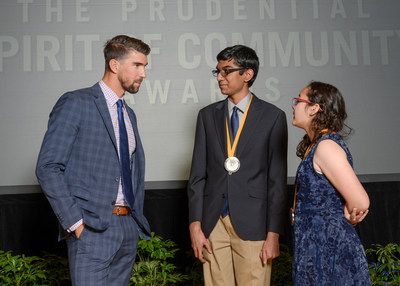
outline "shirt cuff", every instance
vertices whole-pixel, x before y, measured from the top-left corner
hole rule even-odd
[[[80,219],[79,221],[74,224],[69,228],[67,230],[68,233],[74,232],[79,226],[83,224],[83,219]]]

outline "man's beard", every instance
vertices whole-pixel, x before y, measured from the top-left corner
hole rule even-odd
[[[136,94],[139,90],[139,87],[141,86],[135,87],[134,84],[131,85],[127,86],[123,86],[124,89],[128,92],[132,94]]]
[[[119,80],[121,84],[121,85],[124,89],[126,91],[132,94],[136,94],[139,90],[139,89],[141,82],[141,81],[135,81],[130,85],[127,84],[127,81],[125,81],[120,77],[119,76]],[[137,82],[139,83],[139,86],[136,87],[134,84]]]

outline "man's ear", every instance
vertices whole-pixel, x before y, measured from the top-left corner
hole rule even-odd
[[[113,73],[117,73],[117,72],[119,68],[119,62],[115,59],[111,59],[109,62],[109,70]]]
[[[247,83],[252,79],[254,75],[254,71],[251,69],[247,69],[244,73],[245,78],[245,82]]]

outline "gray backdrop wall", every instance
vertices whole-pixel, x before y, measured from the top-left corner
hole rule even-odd
[[[260,58],[261,68],[252,91],[259,97],[276,105],[286,112],[289,125],[289,176],[293,177],[299,161],[295,154],[295,148],[303,133],[290,125],[292,118],[291,100],[311,80],[325,81],[337,86],[344,93],[349,115],[348,124],[356,130],[349,142],[358,175],[400,174],[400,154],[398,150],[400,118],[398,110],[400,106],[400,22],[398,14],[400,1],[394,0],[172,0],[76,0],[72,1],[52,0],[1,0],[0,5],[0,186],[37,185],[34,169],[41,142],[46,128],[49,112],[61,94],[67,91],[92,85],[102,77],[104,66],[102,51],[104,41],[118,34],[129,34],[142,39],[153,47],[149,59],[148,76],[137,95],[127,95],[127,101],[137,114],[147,157],[146,182],[184,181],[188,178],[197,110],[223,97],[210,71],[216,66],[216,54],[227,46],[240,43],[254,47]]]

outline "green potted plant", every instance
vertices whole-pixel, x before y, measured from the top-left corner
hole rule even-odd
[[[36,285],[42,284],[46,277],[46,272],[41,263],[42,263],[43,259],[35,256],[31,256],[19,255],[13,256],[11,251],[3,252],[5,251],[0,250],[0,285]]]
[[[368,249],[364,252],[370,257],[373,256],[375,262],[369,263],[369,268],[371,280],[372,285],[400,285],[400,246],[395,243],[390,243],[385,246],[379,244],[373,245],[376,246],[372,249]]]
[[[163,240],[161,236],[156,236],[152,231],[150,240],[139,239],[136,262],[134,265],[132,275],[130,281],[132,285],[138,285],[145,286],[155,285],[159,286],[166,285],[171,285],[183,282],[187,279],[186,275],[179,273],[176,266],[169,261],[174,258],[175,252],[179,250],[174,242],[169,240]]]
[[[51,254],[45,254],[44,257],[19,255],[13,256],[11,251],[3,252],[5,251],[0,250],[0,285],[44,285],[55,286],[70,285],[68,262],[67,258],[58,256]]]

